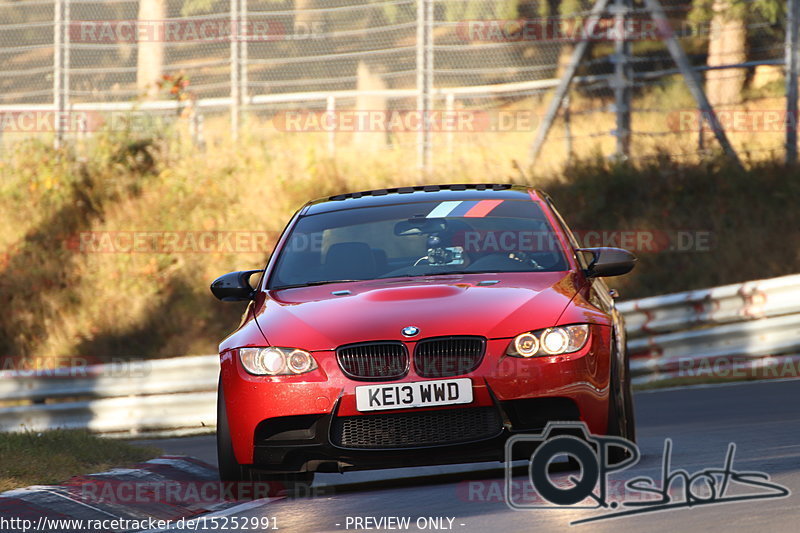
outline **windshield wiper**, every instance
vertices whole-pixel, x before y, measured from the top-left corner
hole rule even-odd
[[[352,279],[339,279],[337,280],[324,280],[307,282],[307,283],[288,285],[284,285],[276,287],[271,287],[270,290],[278,290],[314,286],[335,283],[363,281],[366,280]]]

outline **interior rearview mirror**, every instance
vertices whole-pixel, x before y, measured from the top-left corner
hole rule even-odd
[[[394,231],[395,235],[400,236],[422,235],[443,232],[447,229],[447,221],[443,219],[411,218],[413,219],[403,220],[395,224]]]

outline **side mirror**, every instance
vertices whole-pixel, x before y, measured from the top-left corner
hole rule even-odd
[[[593,259],[586,270],[587,277],[605,277],[622,275],[631,271],[634,267],[637,260],[635,256],[630,252],[621,248],[603,247],[595,248],[584,248],[577,250],[580,252],[585,252],[593,254]]]
[[[263,271],[259,270],[249,270],[232,272],[221,276],[212,282],[210,289],[216,298],[222,301],[241,301],[252,300],[255,292],[254,288],[250,285],[249,280],[252,275]]]

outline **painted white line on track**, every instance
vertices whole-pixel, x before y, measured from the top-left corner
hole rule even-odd
[[[70,502],[86,508],[98,513],[114,518],[118,518],[117,516],[102,509],[95,507],[84,502],[70,497],[56,490],[61,487],[55,486],[36,485],[4,492],[0,496],[1,497],[18,499],[34,505],[39,505],[40,496],[49,495],[62,498]]]
[[[71,498],[54,490],[50,487],[44,487],[41,492],[46,492],[54,495],[59,496],[71,502],[108,516],[112,518],[117,518],[117,516],[102,509],[95,507],[77,499]],[[30,499],[25,501],[31,501]]]
[[[180,457],[178,456],[172,456],[170,457],[161,457],[149,460],[145,463],[150,464],[165,465],[170,466],[187,473],[194,474],[200,477],[206,477],[211,471],[210,469],[201,466],[191,461],[187,460],[187,456]]]

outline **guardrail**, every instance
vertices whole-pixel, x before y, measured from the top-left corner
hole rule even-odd
[[[626,318],[633,383],[639,385],[650,384],[678,378],[711,378],[718,379],[800,377],[800,367],[796,364],[800,359],[800,274],[636,300],[621,303],[617,306]]]
[[[26,429],[35,431],[54,428],[85,428],[98,433],[126,436],[142,434],[163,436],[193,434],[207,432],[216,425],[216,387],[219,370],[219,355],[205,355],[156,360],[127,361],[119,364],[103,364],[62,368],[54,370],[0,371],[0,401],[21,403],[0,408],[0,431],[5,432]]]
[[[740,379],[750,377],[800,377],[800,274],[624,302],[617,305],[626,318],[633,384],[644,385],[684,378]],[[143,435],[181,435],[208,432],[215,426],[215,410],[218,355],[208,355],[156,360],[127,361],[123,365],[93,365],[49,371],[0,371],[0,400],[8,405],[0,408],[0,431],[39,430],[54,428],[87,428],[95,432],[120,436]]]

